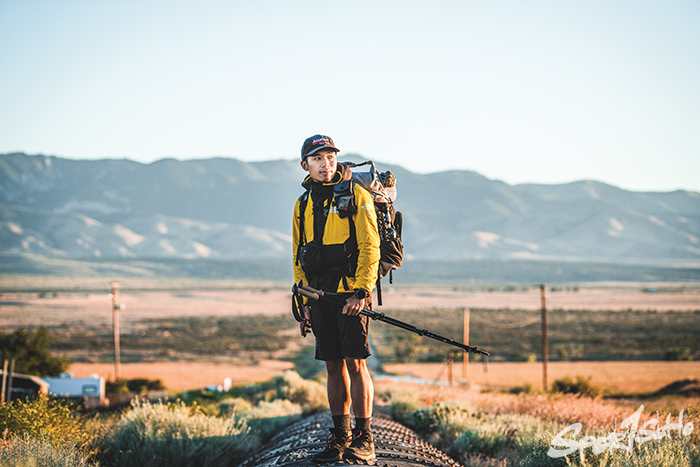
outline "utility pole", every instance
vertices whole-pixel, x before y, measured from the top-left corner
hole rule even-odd
[[[463,341],[465,345],[469,346],[470,322],[470,311],[469,307],[464,309],[463,326]],[[468,363],[469,357],[469,353],[465,350],[463,353],[463,359],[462,376],[465,384],[469,385]]]
[[[546,287],[545,284],[540,284],[542,327],[542,350],[543,372],[543,388],[546,392],[548,389],[548,378],[547,374],[548,358],[548,348],[547,325],[546,291]]]
[[[114,281],[111,285],[112,291],[111,295],[112,303],[113,324],[114,340],[115,368],[115,381],[121,379],[120,356],[120,340],[119,317],[119,309],[121,308],[118,302],[118,295],[119,283]]]
[[[448,354],[447,366],[448,364],[447,373],[448,383],[451,388],[453,385],[453,365],[454,353],[450,351]]]

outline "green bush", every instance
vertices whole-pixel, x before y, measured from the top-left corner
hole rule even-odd
[[[693,361],[693,353],[689,347],[679,348],[675,347],[670,349],[666,351],[664,355],[664,359],[668,361]]]
[[[590,376],[586,378],[581,376],[577,376],[575,381],[568,376],[561,379],[555,380],[552,386],[552,392],[570,394],[579,394],[588,397],[595,397],[601,394],[602,390],[590,383],[591,378]]]
[[[14,437],[0,441],[0,465],[4,467],[97,467],[98,464],[89,461],[89,456],[85,455],[75,444],[71,443],[65,445],[57,444],[47,436],[33,437],[26,433],[22,436]]]
[[[160,391],[165,389],[164,385],[160,379],[152,380],[144,378],[136,378],[127,381],[127,387],[130,392],[139,394],[144,392],[151,391]]]
[[[107,394],[120,393],[127,393],[129,392],[127,380],[119,378],[121,379],[112,380],[114,381],[109,380],[105,382],[105,391]]]
[[[149,391],[157,391],[164,390],[165,386],[160,379],[151,380],[144,378],[136,378],[128,380],[120,378],[112,381],[106,381],[105,386],[105,393],[127,393],[129,392],[139,394]]]
[[[109,456],[114,465],[131,467],[165,465],[172,467],[185,466],[197,467],[202,465],[213,466],[225,466],[234,465],[244,459],[249,452],[258,446],[258,440],[251,435],[245,421],[229,417],[225,418],[209,416],[193,411],[183,403],[167,404],[135,401],[130,410],[123,415],[105,441]]]

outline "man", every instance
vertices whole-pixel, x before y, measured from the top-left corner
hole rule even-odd
[[[373,398],[373,385],[366,361],[370,353],[368,341],[369,319],[360,313],[369,297],[377,278],[380,255],[380,241],[372,196],[363,188],[351,182],[351,171],[336,160],[338,150],[329,136],[315,135],[305,140],[301,152],[301,166],[308,174],[302,184],[306,191],[295,203],[293,222],[293,247],[295,283],[302,282],[327,293],[320,301],[305,302],[304,309],[305,320],[300,324],[301,335],[305,336],[310,325],[316,339],[316,359],[325,361],[328,376],[327,391],[333,423],[328,448],[313,456],[314,462],[325,463],[346,460],[375,460],[374,443],[370,427]],[[350,430],[350,407],[355,414],[355,430]]]

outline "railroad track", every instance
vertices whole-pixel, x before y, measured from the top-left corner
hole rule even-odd
[[[330,412],[326,411],[307,418],[283,430],[240,466],[245,467],[316,466],[311,460],[312,455],[326,447],[329,433],[332,423]],[[375,451],[378,458],[370,464],[379,467],[409,467],[422,466],[445,467],[462,467],[458,463],[422,439],[414,432],[383,414],[374,412],[372,420],[372,430],[375,442]],[[342,462],[324,465],[332,466],[348,464]]]

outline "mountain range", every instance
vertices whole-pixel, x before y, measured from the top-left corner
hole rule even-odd
[[[291,214],[295,200],[303,191],[300,184],[305,174],[297,161],[284,160],[249,162],[224,157],[196,160],[163,159],[146,165],[126,159],[78,160],[49,156],[16,153],[0,155],[0,252],[74,258],[197,258],[258,260],[288,260],[291,254]],[[593,180],[554,185],[530,184],[510,185],[467,170],[420,174],[376,161],[379,171],[391,170],[396,177],[398,194],[395,205],[404,217],[403,238],[406,260],[537,260],[614,262],[640,264],[697,264],[700,260],[700,193],[688,191],[658,192],[633,192]],[[352,155],[342,160],[362,161],[360,156]]]

